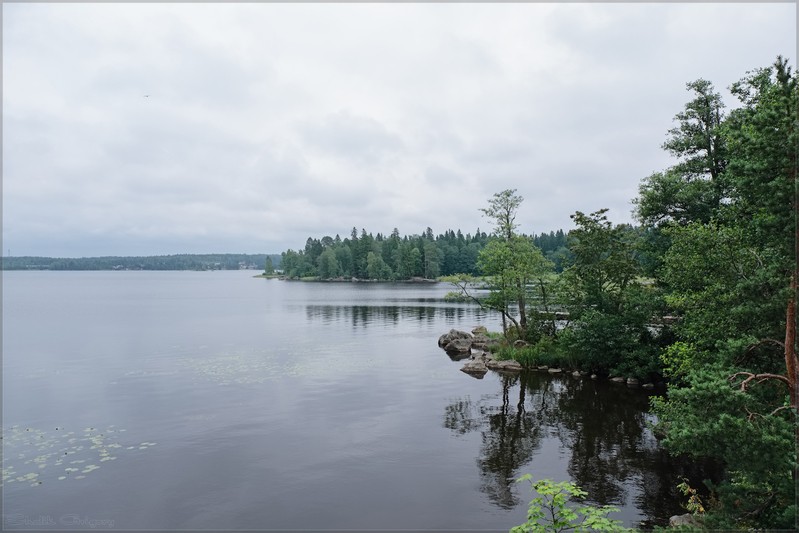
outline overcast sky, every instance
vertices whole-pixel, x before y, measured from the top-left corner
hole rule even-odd
[[[387,234],[397,227],[402,235],[459,228],[465,233],[491,229],[479,210],[495,192],[514,187],[524,198],[518,217],[521,232],[532,233],[573,228],[569,214],[609,208],[612,222],[632,222],[631,205],[641,179],[674,163],[661,148],[675,115],[690,98],[684,84],[698,78],[709,79],[733,106],[727,87],[753,69],[770,65],[779,53],[796,65],[796,5],[792,3],[632,4],[216,4],[11,4],[3,4],[3,254],[60,256],[145,255],[180,253],[274,253],[303,247],[308,236],[348,236],[352,227]]]

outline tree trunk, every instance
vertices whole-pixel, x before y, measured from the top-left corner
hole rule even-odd
[[[785,352],[786,374],[788,381],[791,407],[795,409],[799,406],[799,389],[797,386],[799,383],[799,361],[797,361],[796,344],[796,316],[795,311],[797,282],[795,273],[791,280],[791,294],[788,303],[786,313],[786,321]]]

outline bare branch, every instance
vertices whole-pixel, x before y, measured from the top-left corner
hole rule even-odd
[[[749,372],[737,372],[728,379],[730,383],[734,382],[739,376],[748,376],[740,384],[740,391],[745,393],[749,385],[753,380],[757,380],[756,385],[768,380],[777,380],[783,382],[790,388],[790,381],[786,376],[777,374],[766,373],[760,374],[756,374]]]

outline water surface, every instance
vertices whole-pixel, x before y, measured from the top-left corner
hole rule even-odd
[[[468,376],[436,346],[437,337],[451,328],[468,329],[480,324],[498,330],[499,322],[470,305],[443,302],[448,285],[302,283],[255,279],[252,271],[226,272],[3,272],[3,499],[5,529],[86,529],[93,526],[120,529],[340,529],[505,530],[525,520],[529,490],[513,481],[522,474],[575,481],[591,493],[592,501],[619,506],[626,525],[662,523],[679,510],[674,487],[683,471],[660,450],[648,427],[647,398],[644,392],[540,373],[506,376],[491,372],[481,381]]]

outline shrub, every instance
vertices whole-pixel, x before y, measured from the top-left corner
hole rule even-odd
[[[547,479],[534,481],[529,473],[516,480],[517,482],[530,481],[531,489],[540,495],[531,501],[528,508],[527,522],[511,528],[510,533],[578,531],[632,531],[623,527],[621,521],[610,519],[606,515],[619,510],[614,507],[608,506],[602,506],[596,507],[588,505],[568,506],[567,503],[573,498],[584,498],[588,494],[576,485],[569,482],[557,482]]]

